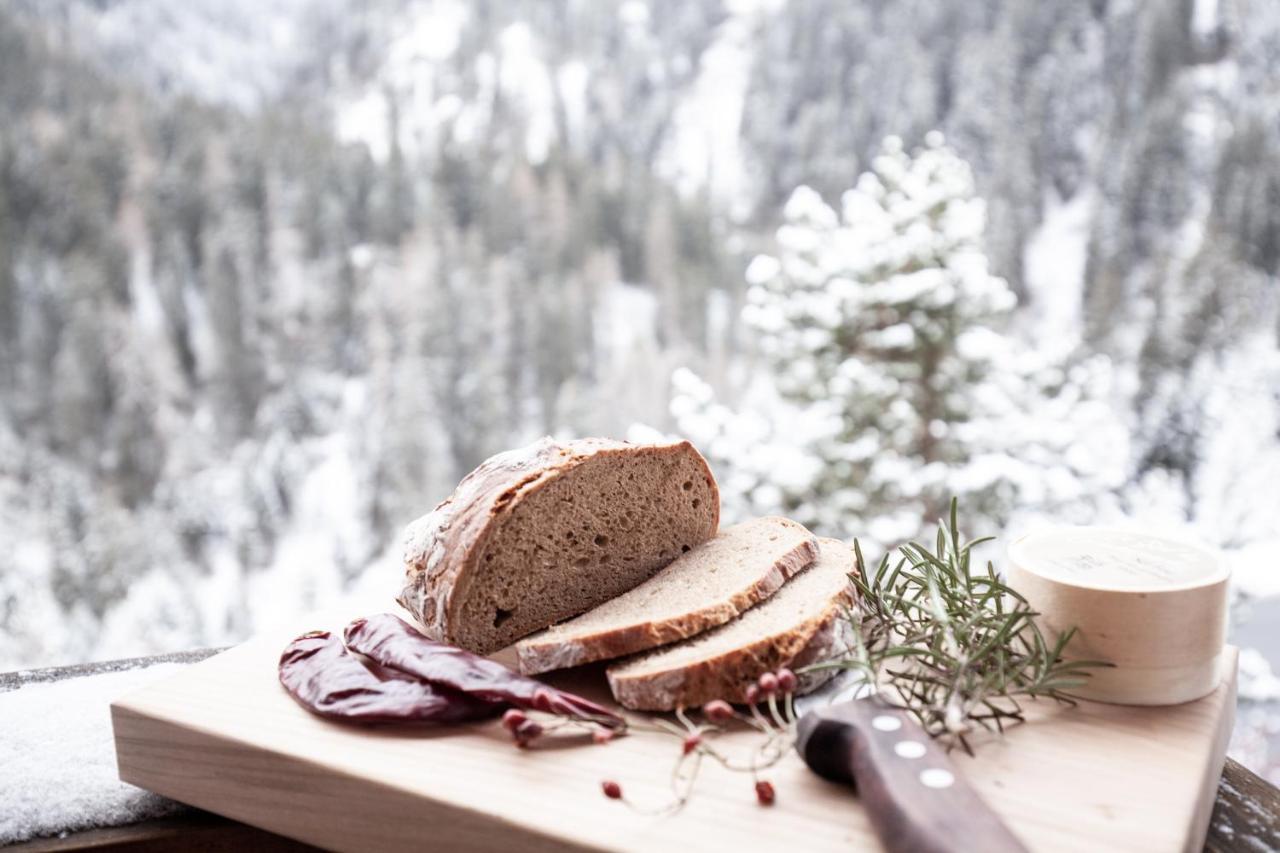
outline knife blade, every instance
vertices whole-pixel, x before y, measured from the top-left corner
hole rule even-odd
[[[1026,848],[955,769],[949,757],[907,713],[891,706],[874,695],[826,704],[811,703],[797,724],[796,749],[809,768],[830,781],[853,785],[863,802],[873,828],[885,848],[893,853],[949,853],[962,850],[989,853],[1025,853]],[[847,684],[823,691],[824,696],[847,694],[858,687]]]

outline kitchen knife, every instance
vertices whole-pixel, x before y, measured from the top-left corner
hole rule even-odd
[[[892,853],[943,853],[947,851],[981,851],[985,853],[1025,853],[1026,849],[956,770],[946,754],[909,715],[873,696],[823,704],[807,703],[812,708],[798,720],[796,749],[809,767],[819,775],[831,781],[853,785],[864,803],[869,819],[883,846]],[[836,691],[828,690],[822,693],[829,697]]]

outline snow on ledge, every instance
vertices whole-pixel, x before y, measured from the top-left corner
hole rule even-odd
[[[111,700],[181,669],[182,664],[164,663],[150,667],[88,676],[54,683],[28,685],[0,695],[0,817],[0,845],[91,828],[118,826],[179,811],[182,805],[118,780],[109,708]]]

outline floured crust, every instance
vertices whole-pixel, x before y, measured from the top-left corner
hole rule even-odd
[[[802,532],[806,536],[766,566],[752,582],[713,602],[689,602],[688,612],[659,621],[647,621],[574,635],[555,629],[527,638],[516,645],[520,672],[535,674],[628,655],[691,637],[728,622],[746,610],[771,596],[792,576],[812,564],[819,555],[818,540],[800,525],[787,519],[766,519]],[[647,585],[662,582],[661,573],[632,592],[637,593]],[[698,547],[706,548],[710,541]]]
[[[854,588],[850,583],[814,616],[737,648],[678,667],[635,674],[627,673],[625,661],[610,667],[606,673],[614,697],[624,707],[635,710],[667,711],[700,705],[715,699],[741,704],[746,702],[746,689],[764,673],[786,667],[796,671],[799,678],[797,693],[810,692],[829,680],[836,670],[801,673],[802,668],[831,658],[847,648],[851,640],[846,614],[854,602]],[[834,540],[820,540],[823,545]],[[855,571],[852,561],[848,571]]]
[[[710,468],[688,441],[641,445],[595,437],[560,443],[548,436],[528,446],[492,456],[464,478],[450,497],[406,528],[404,544],[405,584],[397,600],[418,620],[428,637],[447,642],[458,641],[458,621],[475,569],[475,565],[497,522],[536,491],[589,459],[611,454],[656,455],[690,453],[702,462],[706,478],[715,499],[712,503],[718,520],[718,493]]]

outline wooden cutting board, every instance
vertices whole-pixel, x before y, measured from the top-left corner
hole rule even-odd
[[[117,701],[111,706],[121,779],[189,804],[322,847],[345,850],[795,850],[875,850],[879,848],[853,790],[822,781],[792,753],[763,775],[775,785],[778,801],[769,809],[756,804],[751,777],[704,760],[691,802],[677,815],[644,815],[601,795],[600,781],[613,778],[640,804],[662,803],[681,744],[674,737],[639,733],[599,746],[582,737],[545,740],[532,750],[517,750],[496,722],[416,733],[350,728],[317,719],[300,708],[277,684],[276,661],[287,640],[308,628],[340,629],[344,619],[326,619],[260,637]],[[1226,678],[1216,692],[1199,701],[1169,708],[1139,708],[1086,703],[1074,709],[1033,702],[1030,722],[979,745],[975,759],[955,754],[959,769],[1033,851],[1198,851],[1202,846],[1233,720],[1237,653],[1228,649]],[[596,697],[605,691],[601,670],[575,671],[557,683]],[[721,739],[727,750],[750,750],[751,734]]]

